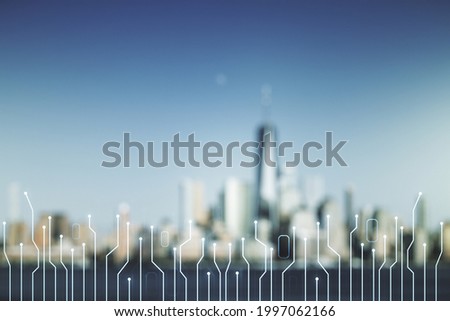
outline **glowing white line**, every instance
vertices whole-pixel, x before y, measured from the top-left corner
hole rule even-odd
[[[6,252],[6,222],[3,222],[3,252],[8,265],[8,270],[9,288],[9,301],[11,301],[11,293],[12,287],[11,280],[12,276],[11,269],[11,265],[8,256]]]
[[[267,246],[257,238],[257,227],[258,223],[255,219],[254,223],[255,227],[255,240],[262,245],[263,245],[264,249],[264,271],[260,277],[259,280],[259,301],[261,301],[262,296],[261,292],[262,286],[262,279],[266,273],[267,271]]]
[[[88,218],[88,226],[93,235],[94,250],[93,255],[93,277],[94,281],[93,288],[94,296],[93,298],[95,302],[97,299],[97,240],[96,233],[92,227],[91,226],[91,216],[89,213]]]
[[[411,242],[408,247],[406,253],[406,263],[407,269],[411,272],[412,276],[412,301],[416,300],[415,299],[415,276],[414,271],[410,268],[409,261],[409,254],[411,247],[412,247],[415,240],[415,213],[416,207],[419,201],[422,194],[423,193],[419,192],[415,203],[412,212],[412,238]]]
[[[250,265],[248,260],[246,259],[244,249],[245,248],[244,246],[245,238],[241,238],[241,242],[242,246],[241,247],[242,257],[246,263],[247,265],[247,300],[250,301]]]
[[[180,245],[179,252],[179,265],[180,273],[184,279],[185,295],[185,301],[187,301],[187,286],[188,288],[187,282],[187,278],[185,274],[183,273],[182,268],[182,247],[191,240],[192,232],[192,222],[193,221],[189,220],[189,237],[185,242]]]
[[[122,267],[117,273],[116,280],[116,288],[117,292],[116,296],[116,300],[119,301],[120,299],[119,294],[120,296],[120,282],[119,284],[120,275],[127,265],[128,265],[129,261],[129,229],[130,223],[128,222],[126,222],[126,233],[127,239],[126,237],[127,242],[126,247],[126,261]]]
[[[237,271],[235,272],[236,278],[236,301],[239,301],[239,272]]]
[[[353,249],[353,233],[357,230],[358,226],[358,215],[355,215],[355,225],[354,229],[350,232],[349,241],[349,262],[350,282],[349,286],[350,290],[350,301],[352,301],[353,295],[353,283],[352,285],[353,279],[353,269],[352,265]]]
[[[381,265],[378,270],[378,301],[381,301],[381,271],[384,266],[386,262],[386,244],[387,236],[385,235],[383,235],[383,261]]]
[[[316,277],[315,280],[316,298],[316,301],[318,301],[318,287],[319,277]]]
[[[208,301],[210,301],[210,274],[212,273],[208,272],[207,273],[207,293]]]
[[[23,243],[20,243],[20,301],[23,301]]]
[[[71,300],[74,301],[74,250],[75,249],[71,248]]]
[[[46,228],[45,224],[43,227],[42,225],[43,233],[43,245],[42,243],[43,250],[43,254],[42,258],[43,262],[43,301],[46,301],[46,272],[45,263],[46,265],[45,259],[46,255],[45,248],[45,237],[46,233],[45,232]]]
[[[403,252],[403,233],[404,227],[402,226],[400,226],[400,230],[401,246],[401,301],[403,301],[403,273],[404,275],[403,260],[404,255]]]
[[[129,276],[127,280],[128,282],[128,301],[131,301],[131,279]]]
[[[320,222],[318,222],[316,223],[317,227],[317,262],[326,274],[327,278],[327,301],[329,301],[329,274],[327,270],[325,268],[320,261],[320,231],[319,233]]]
[[[34,210],[29,198],[27,192],[24,192],[24,196],[25,196],[29,205],[31,212],[31,226],[32,242],[34,245],[36,249],[37,253],[37,267],[32,271],[31,278],[31,301],[34,301],[34,277],[35,273],[39,270],[40,264],[40,253],[39,248],[36,243],[35,241],[34,224]]]
[[[269,261],[270,263],[270,301],[274,300],[273,299],[273,252],[274,250],[271,246],[270,251]]]
[[[176,279],[177,278],[176,271],[176,247],[174,247],[173,250],[173,297],[175,302],[176,300],[176,290],[177,286]]]
[[[139,300],[142,301],[142,239],[143,241],[142,237],[139,237]]]
[[[228,263],[225,272],[225,277],[224,275],[225,281],[225,286],[224,284],[225,290],[225,301],[229,300],[228,299],[228,293],[227,295],[228,289],[228,279],[227,277],[230,265],[231,265],[231,243],[229,243],[228,246]]]
[[[52,258],[51,249],[52,251],[51,242],[52,236],[51,231],[51,227],[52,217],[50,216],[48,216],[48,222],[49,226],[48,233],[49,251],[48,255],[49,261],[49,263],[53,266],[54,270],[54,301],[58,300],[57,299],[57,269],[56,265],[52,262]]]
[[[361,243],[361,301],[364,301],[364,265],[363,267],[364,261],[364,256],[363,258],[364,250],[364,243]]]
[[[131,279],[130,277],[126,280],[128,280],[128,301],[131,301]]]
[[[435,264],[435,301],[438,301],[438,265],[440,261],[441,257],[443,253],[443,222],[440,222],[440,253]]]
[[[108,301],[108,257],[117,249],[118,249],[120,243],[119,232],[119,215],[116,215],[116,245],[110,252],[106,254],[105,259],[105,301]]]
[[[307,239],[305,236],[304,241],[304,301],[307,301]]]
[[[284,301],[285,294],[284,283],[285,283],[284,276],[286,271],[295,263],[296,247],[296,240],[295,229],[296,231],[295,225],[293,228],[292,226],[293,234],[293,259],[291,263],[283,270],[281,274],[281,279],[282,293],[281,301]]]
[[[205,242],[205,238],[202,238],[201,241],[201,256],[197,263],[196,268],[196,300],[199,301],[199,266],[204,257],[204,250]]]
[[[86,267],[85,250],[86,244],[84,243],[82,243],[82,275],[83,283],[82,281],[83,293],[83,301],[85,301],[86,295]]]
[[[151,226],[151,263],[161,272],[162,276],[162,301],[165,301],[165,274],[163,270],[154,262],[154,257],[153,255],[154,251],[154,247],[153,243],[154,241],[153,234],[154,228],[155,227]]]
[[[329,222],[330,218],[330,215],[327,215],[327,246],[338,258],[338,301],[342,300],[341,299],[341,257],[336,250],[331,247],[330,244],[330,226]]]
[[[65,271],[65,285],[66,301],[68,301],[68,270],[66,266],[63,262],[62,256],[63,240],[63,235],[60,235],[60,263],[63,267]]]
[[[372,301],[375,301],[375,249],[372,249]]]
[[[398,217],[395,217],[395,260],[389,268],[390,287],[389,291],[390,295],[389,294],[390,300],[391,302],[392,300],[392,271],[393,267],[397,264],[398,260]]]
[[[424,257],[423,266],[423,274],[424,282],[423,280],[424,297],[424,301],[426,301],[427,294],[426,283],[427,272],[426,271],[426,257],[427,253],[426,250],[427,244],[425,243],[423,243],[423,253]]]
[[[221,284],[221,272],[219,267],[216,261],[216,243],[213,243],[213,261],[215,265],[219,275],[219,301],[221,301],[222,300],[221,295],[222,291]]]

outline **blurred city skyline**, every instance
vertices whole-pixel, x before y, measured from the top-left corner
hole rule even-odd
[[[179,213],[179,185],[186,178],[204,182],[206,208],[214,206],[228,178],[235,177],[249,184],[255,184],[256,170],[234,166],[230,168],[102,168],[102,146],[106,141],[119,140],[128,131],[136,141],[169,141],[177,133],[184,137],[193,132],[200,141],[232,142],[256,140],[258,126],[268,119],[277,127],[279,141],[292,141],[296,147],[310,140],[323,141],[326,131],[332,131],[337,140],[349,140],[343,151],[348,167],[295,168],[299,181],[320,176],[324,183],[324,194],[334,198],[342,208],[344,189],[353,185],[355,207],[359,209],[369,205],[382,208],[410,225],[411,208],[418,192],[423,192],[427,199],[428,227],[438,229],[440,222],[449,219],[450,150],[446,147],[450,137],[448,126],[450,94],[446,85],[450,82],[450,5],[444,1],[378,1],[314,2],[300,1],[196,2],[110,1],[61,3],[54,1],[16,3],[4,0],[0,5],[0,142],[2,148],[0,179],[0,221],[11,221],[10,194],[11,185],[20,196],[14,207],[22,219],[29,223],[30,214],[22,191],[28,191],[37,213],[62,211],[77,223],[86,222],[90,213],[96,226],[107,232],[114,228],[118,204],[129,203],[131,219],[138,224],[157,225],[167,217],[176,225]],[[261,109],[267,88],[271,88],[271,106],[268,112]]]

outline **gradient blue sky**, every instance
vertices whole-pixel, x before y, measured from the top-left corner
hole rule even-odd
[[[130,203],[134,221],[156,225],[163,216],[176,217],[178,181],[187,176],[205,181],[208,203],[214,202],[225,177],[236,176],[252,182],[256,171],[240,168],[128,168],[106,169],[101,167],[103,142],[121,139],[123,132],[130,132],[133,138],[142,142],[170,140],[177,131],[184,137],[193,132],[200,141],[224,142],[254,140],[256,128],[263,119],[260,106],[260,87],[269,83],[273,90],[270,118],[278,126],[279,140],[292,141],[298,147],[310,140],[324,141],[325,131],[333,131],[337,140],[350,140],[341,153],[350,166],[310,169],[300,165],[298,175],[324,175],[327,193],[340,200],[344,187],[353,183],[357,207],[367,204],[379,205],[407,220],[418,191],[425,193],[431,224],[450,218],[450,148],[450,3],[445,1],[75,1],[5,1],[0,2],[0,219],[8,219],[8,185],[16,180],[28,191],[37,211],[64,210],[76,221],[84,221],[90,212],[95,223],[113,227],[117,204],[123,201]],[[220,74],[226,75],[226,84],[217,84],[216,77]],[[25,219],[29,213],[24,201],[21,208]]]

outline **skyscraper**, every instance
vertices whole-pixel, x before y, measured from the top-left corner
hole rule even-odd
[[[249,185],[235,178],[229,178],[225,183],[223,198],[223,207],[225,226],[228,234],[234,239],[239,239],[242,237],[246,237],[248,231],[248,227],[252,225],[251,216],[251,200],[250,196],[251,192]]]
[[[208,223],[208,213],[205,207],[204,200],[204,185],[201,181],[190,179],[184,179],[179,186],[179,207],[178,232],[180,236],[187,231],[187,223],[191,220],[195,225],[204,226]]]
[[[420,265],[418,264],[422,264],[424,257],[423,244],[428,242],[427,231],[427,224],[426,220],[427,212],[426,201],[426,197],[422,196],[417,205],[416,213],[417,217],[415,224],[415,241],[413,249],[414,257],[414,263]]]
[[[127,251],[129,251],[129,244],[130,240],[129,233],[129,228],[128,224],[130,221],[130,205],[124,202],[119,205],[118,210],[120,218],[119,221],[119,245],[118,249],[114,253],[114,258],[116,262],[122,262],[126,260],[127,256]],[[87,241],[83,238],[85,243]]]
[[[353,197],[353,190],[352,186],[350,186],[345,189],[344,194],[344,212],[346,224],[349,232],[354,228],[355,224],[355,216],[356,214],[354,210]]]
[[[280,220],[288,222],[296,212],[298,212],[301,206],[302,201],[302,197],[298,183],[298,179],[295,167],[284,167],[280,170],[279,183],[279,210]]]
[[[258,128],[257,135],[257,140],[259,144],[258,153],[260,161],[257,170],[256,184],[255,219],[258,220],[266,220],[270,222],[271,226],[271,232],[277,231],[279,226],[279,221],[277,201],[277,182],[278,178],[276,144],[276,131],[274,126],[268,122]]]

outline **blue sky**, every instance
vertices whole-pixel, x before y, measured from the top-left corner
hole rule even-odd
[[[273,90],[270,118],[278,127],[280,140],[291,141],[298,147],[310,140],[324,141],[325,131],[333,131],[337,140],[349,140],[342,153],[350,166],[310,169],[299,166],[298,175],[323,175],[328,193],[339,200],[344,186],[355,185],[357,205],[379,205],[407,219],[418,191],[426,195],[431,224],[450,217],[449,187],[450,177],[449,125],[450,115],[450,5],[444,1],[272,1],[132,1],[2,1],[0,5],[0,217],[7,219],[8,185],[15,180],[28,192],[37,210],[64,210],[75,220],[85,220],[88,213],[112,227],[118,202],[130,202],[133,219],[146,224],[157,224],[162,216],[177,217],[177,183],[186,176],[203,180],[207,187],[207,201],[213,203],[225,178],[233,175],[253,182],[255,171],[241,168],[128,168],[104,169],[99,165],[103,159],[101,148],[106,141],[121,140],[122,132],[130,132],[133,138],[142,142],[171,140],[178,131],[184,137],[193,132],[200,141],[245,141],[254,139],[256,128],[263,119],[260,104],[261,87],[268,83]],[[216,82],[217,75],[225,75],[225,83]],[[25,218],[29,213],[24,202],[21,210]]]

